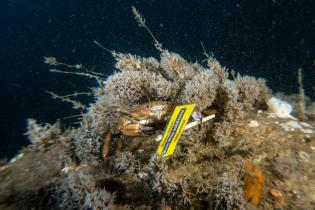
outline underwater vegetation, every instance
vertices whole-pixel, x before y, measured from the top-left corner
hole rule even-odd
[[[69,72],[54,69],[50,71],[60,73],[71,73],[96,79],[98,86],[94,88],[92,93],[77,93],[66,96],[60,96],[51,92],[52,97],[73,104],[74,108],[82,111],[80,126],[64,128],[58,121],[54,124],[41,124],[29,118],[27,135],[32,144],[21,151],[19,156],[7,163],[2,164],[0,175],[0,209],[159,209],[164,210],[181,209],[312,209],[315,205],[315,143],[313,109],[310,101],[303,97],[303,103],[307,103],[303,112],[303,122],[294,117],[296,111],[301,113],[298,102],[291,105],[273,96],[264,79],[239,74],[224,67],[212,56],[204,52],[206,59],[205,65],[188,61],[178,54],[163,48],[146,25],[144,19],[134,7],[133,12],[138,23],[152,36],[156,49],[161,53],[159,58],[150,57],[146,58],[108,50],[116,61],[115,67],[117,72],[103,80],[101,75],[87,70],[81,65],[70,65],[59,62],[54,57],[46,57],[44,62],[55,68],[62,66],[69,68]],[[155,152],[174,107],[191,103],[196,105],[190,121],[197,121],[196,125],[184,131],[178,143],[174,154],[168,157],[160,156]],[[81,94],[92,94],[96,101],[87,106],[71,98]],[[293,97],[297,102],[302,96],[278,96],[283,99]],[[213,115],[214,119],[205,122],[204,118]]]

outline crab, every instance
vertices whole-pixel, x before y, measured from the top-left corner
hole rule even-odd
[[[117,108],[112,110],[112,111],[121,115],[113,120],[109,124],[109,130],[105,133],[102,150],[102,156],[105,162],[107,158],[109,153],[110,144],[112,139],[112,134],[120,134],[123,136],[132,137],[145,135],[149,132],[154,130],[151,126],[165,121],[170,114],[172,110],[173,106],[171,103],[164,101],[154,101],[152,102],[146,103],[136,107],[130,108]],[[121,148],[121,143],[118,142],[118,146],[117,147]]]

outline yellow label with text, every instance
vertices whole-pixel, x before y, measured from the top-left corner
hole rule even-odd
[[[165,157],[172,155],[174,152],[179,139],[182,134],[191,115],[195,107],[195,104],[189,104],[191,105],[186,105],[176,106],[168,123],[159,146],[157,150],[157,154],[162,155]]]

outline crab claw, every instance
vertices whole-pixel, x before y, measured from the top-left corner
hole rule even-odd
[[[140,124],[130,124],[126,126],[121,129],[122,134],[126,136],[138,136],[142,134],[145,134],[151,131],[153,131],[153,128],[151,127],[144,126]]]

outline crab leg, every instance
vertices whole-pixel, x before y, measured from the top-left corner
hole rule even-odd
[[[111,140],[112,138],[112,132],[110,131],[106,132],[105,134],[102,150],[102,157],[105,162],[106,162],[109,152]]]

